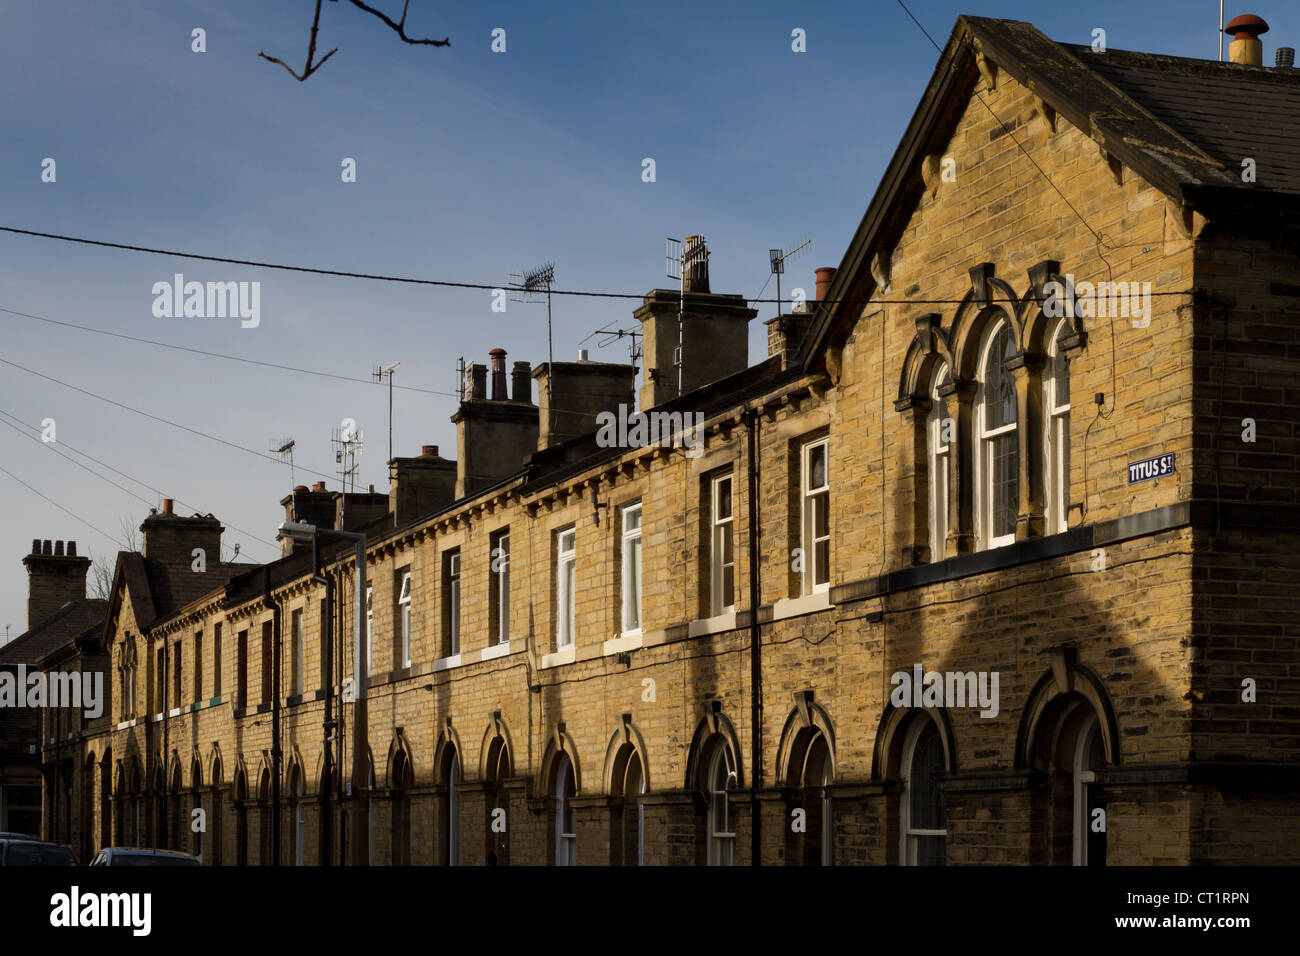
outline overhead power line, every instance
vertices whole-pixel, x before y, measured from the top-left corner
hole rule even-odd
[[[0,225],[0,231],[21,235],[164,256],[311,274],[429,286],[493,291],[506,289],[498,283],[477,283],[447,280],[439,280],[346,271],[199,254],[63,235]],[[910,299],[847,299],[825,300],[823,304],[848,305],[889,304],[912,305],[939,304],[961,304],[965,299]],[[552,289],[551,295],[615,299],[644,300],[645,293],[623,293]],[[779,303],[778,299],[746,299],[750,304]],[[991,303],[1011,303],[1020,301],[1012,299],[990,299]],[[1189,293],[1177,292],[1153,292],[1152,295],[1180,295]],[[1083,220],[1090,232],[1097,233]]]
[[[124,550],[126,549],[122,542],[114,536],[109,534],[77,514],[66,508],[33,487],[0,465],[0,471],[36,495],[91,529]]]

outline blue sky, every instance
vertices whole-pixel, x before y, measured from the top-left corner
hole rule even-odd
[[[412,0],[407,32],[452,40],[450,49],[404,45],[384,24],[346,3],[324,2],[318,55],[339,51],[303,84],[256,55],[261,50],[302,69],[313,6],[312,0],[117,2],[0,1],[0,225],[237,258],[476,283],[505,283],[510,272],[554,259],[558,287],[639,294],[663,285],[663,238],[701,232],[709,239],[713,290],[756,297],[767,279],[767,250],[810,234],[811,251],[793,263],[783,285],[812,288],[814,266],[837,265],[936,63],[937,53],[896,3],[440,3]],[[453,392],[456,357],[485,362],[492,346],[535,364],[546,359],[545,306],[511,303],[505,315],[491,313],[489,293],[311,276],[123,252],[0,233],[0,308],[197,348],[368,379],[372,366],[400,361],[396,384]],[[386,491],[387,392],[379,387],[283,372],[94,335],[0,312],[0,358],[260,452],[272,437],[295,436],[297,483],[326,478],[337,489],[330,432],[351,416],[367,434],[360,481]],[[288,468],[128,412],[0,364],[0,410],[34,426],[53,417],[63,452],[83,451],[227,524],[225,540],[256,561],[270,560]],[[150,507],[5,426],[0,465],[101,530],[97,533],[0,473],[0,641],[25,630],[26,576],[19,562],[34,538],[77,539],[81,553],[113,556],[123,520],[138,526]],[[915,0],[910,8],[941,45],[960,13],[1029,20],[1053,39],[1086,44],[1101,26],[1111,47],[1215,59],[1217,3],[949,3]],[[155,318],[151,287],[178,272],[197,281],[261,281],[261,325],[242,329],[237,319]],[[396,391],[393,450],[408,456],[433,443],[452,456],[454,397]],[[555,299],[555,356],[572,359],[582,338],[610,322],[633,326],[631,300]],[[1300,46],[1300,9],[1273,0],[1225,11],[1266,17],[1265,63],[1279,44]],[[156,504],[157,494],[89,461],[85,463]],[[750,335],[750,361],[764,357],[763,328],[757,320]],[[357,182],[341,182],[342,158],[357,160]],[[641,182],[642,158],[655,158],[656,183]],[[793,28],[806,30],[807,53],[791,52]],[[57,182],[41,182],[43,158],[56,159]],[[206,30],[206,53],[191,52],[193,28]],[[506,53],[490,51],[493,29],[506,30]],[[592,358],[627,361],[620,344]],[[371,0],[396,16],[401,0]]]

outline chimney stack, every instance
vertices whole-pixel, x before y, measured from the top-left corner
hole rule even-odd
[[[465,497],[521,469],[525,458],[536,449],[539,410],[531,402],[531,384],[528,379],[528,363],[515,362],[512,375],[514,399],[507,397],[505,378],[505,350],[498,348],[490,352],[493,373],[491,399],[487,396],[486,367],[477,363],[469,365],[468,386],[465,399],[450,420],[457,425],[457,453],[454,498]]]
[[[608,410],[618,416],[619,406],[623,406],[625,416],[634,412],[634,382],[636,366],[595,362],[584,359],[577,362],[542,363],[533,374],[539,381],[540,428],[535,447],[538,451],[599,430],[598,414]]]
[[[389,509],[394,515],[395,526],[400,526],[419,517],[439,511],[454,500],[457,475],[456,462],[440,458],[438,445],[423,445],[419,458],[395,458],[389,461],[390,480]]]
[[[75,542],[68,541],[66,553],[63,540],[54,542],[34,540],[32,553],[22,559],[29,575],[29,590],[27,608],[27,629],[69,601],[86,599],[86,578],[91,562],[88,558],[77,556]]]
[[[218,519],[210,515],[185,518],[173,513],[173,499],[163,499],[163,512],[150,515],[141,525],[142,539],[141,552],[145,558],[168,564],[192,565],[194,549],[203,549],[207,565],[220,562],[220,546],[223,527]]]
[[[1268,23],[1258,16],[1246,14],[1235,17],[1224,27],[1224,32],[1234,37],[1229,46],[1229,58],[1231,62],[1251,66],[1262,66],[1262,44],[1258,36],[1269,30]]]

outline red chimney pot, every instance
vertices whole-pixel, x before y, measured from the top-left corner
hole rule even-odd
[[[163,514],[173,514],[173,507],[174,501],[170,498],[163,498]]]
[[[1269,26],[1266,21],[1255,15],[1245,14],[1232,18],[1224,28],[1224,32],[1233,36],[1235,40],[1238,34],[1242,34],[1244,37],[1253,38],[1269,30]]]

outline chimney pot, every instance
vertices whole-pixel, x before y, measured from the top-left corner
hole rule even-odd
[[[32,545],[32,549],[31,554],[36,555],[41,555],[41,543],[40,539],[33,539]]]
[[[1294,65],[1295,53],[1295,49],[1291,47],[1280,47],[1276,49],[1275,60],[1275,66],[1278,68],[1292,68]]]
[[[837,270],[835,267],[823,267],[815,269],[816,281],[816,297],[819,302],[824,300],[835,277]]]
[[[589,354],[588,350],[584,349],[578,349],[578,362],[584,362],[589,361]]]
[[[294,493],[303,492],[308,492],[308,486],[304,485],[298,485],[294,487]]]
[[[487,369],[482,363],[471,363],[466,370],[466,400],[481,400],[487,398]]]
[[[70,540],[67,544],[67,557],[76,557],[77,555],[76,542]]]
[[[422,457],[438,457],[439,451],[439,446],[435,445],[424,445],[422,448]]]
[[[1231,62],[1245,65],[1262,66],[1262,43],[1257,39],[1259,35],[1269,30],[1268,23],[1258,16],[1246,14],[1235,17],[1225,26],[1223,32],[1234,37],[1229,47],[1229,58]]]
[[[173,514],[173,499],[169,498],[163,498],[163,514]]]
[[[47,539],[43,541],[42,548],[42,554],[45,556],[53,556],[52,540]]]
[[[683,246],[683,252],[686,263],[683,270],[685,291],[689,293],[699,293],[706,294],[710,292],[708,263],[708,250],[704,236],[693,235],[686,237]]]
[[[513,364],[512,375],[512,401],[531,404],[532,386],[532,378],[530,362],[516,360]]]
[[[325,481],[320,481],[313,484],[312,490],[316,492],[321,492],[325,491]]]
[[[58,556],[60,557],[64,556],[64,541],[56,539],[55,544],[54,556]]]
[[[492,349],[489,353],[491,368],[491,400],[496,401],[506,401],[509,397],[507,392],[505,364],[506,351],[500,347]]]

